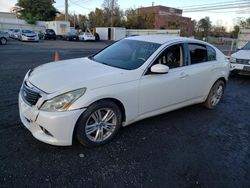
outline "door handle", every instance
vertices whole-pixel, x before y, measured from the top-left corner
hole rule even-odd
[[[183,78],[181,79],[188,77],[189,75],[189,74],[182,72],[179,77],[179,78]]]

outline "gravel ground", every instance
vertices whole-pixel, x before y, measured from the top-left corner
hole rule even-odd
[[[88,42],[44,41],[37,43],[24,43],[10,40],[8,45],[0,47],[0,131],[0,187],[120,187],[191,187],[221,187],[243,188],[250,187],[250,99],[250,76],[238,76],[230,78],[223,99],[216,110],[208,110],[200,105],[195,105],[158,116],[135,123],[121,130],[116,138],[109,144],[93,149],[87,149],[76,142],[72,147],[59,147],[47,145],[36,140],[27,129],[23,127],[19,119],[17,101],[18,92],[25,74],[28,69],[53,60],[55,49],[59,52],[60,59],[76,58],[89,55],[106,46],[107,42],[92,43]]]

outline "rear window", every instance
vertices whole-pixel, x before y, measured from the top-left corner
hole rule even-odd
[[[204,62],[208,61],[208,55],[206,46],[201,44],[188,44],[190,56],[191,62],[191,64],[195,64]]]
[[[210,46],[201,44],[188,44],[189,51],[190,55],[191,64],[195,64],[210,61],[215,61],[216,59],[216,50]]]

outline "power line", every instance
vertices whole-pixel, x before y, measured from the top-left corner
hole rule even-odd
[[[250,4],[248,3],[236,3],[238,4],[225,5],[209,6],[205,7],[195,8],[183,9],[183,12],[199,12],[209,10],[215,10],[228,9],[243,8],[250,7]]]
[[[204,4],[196,5],[192,5],[179,7],[176,8],[184,9],[189,7],[194,8],[198,8],[202,6],[218,5],[222,5],[234,3],[243,3],[247,1],[249,1],[250,2],[249,0],[238,0],[236,1],[228,1],[224,2],[212,3]]]
[[[224,7],[222,8],[227,7],[236,6],[241,5],[239,6],[244,5],[250,5],[250,3],[248,2],[244,2],[246,3],[238,3],[230,4],[218,5],[204,6],[199,7],[195,8],[191,8],[183,9],[184,10],[191,10],[202,9],[215,8]]]
[[[71,3],[81,8],[92,11],[92,9],[87,8],[80,5],[70,0],[69,0],[70,2]]]

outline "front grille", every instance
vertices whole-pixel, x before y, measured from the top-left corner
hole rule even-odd
[[[249,65],[250,63],[249,64],[250,60],[246,59],[236,59],[236,63],[242,64],[246,64]]]
[[[41,97],[39,93],[32,88],[31,88],[25,83],[24,82],[23,86],[21,94],[22,92],[22,96],[27,103],[31,105],[35,105],[40,97]]]

